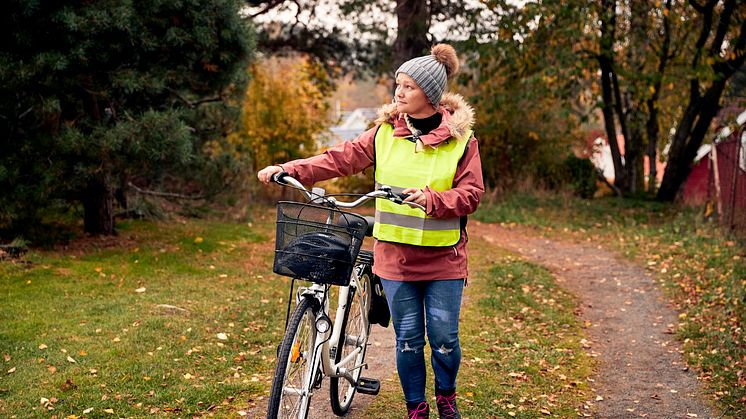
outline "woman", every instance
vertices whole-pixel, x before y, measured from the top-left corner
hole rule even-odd
[[[424,357],[425,333],[431,346],[437,408],[441,418],[460,418],[456,402],[456,379],[461,359],[458,331],[458,324],[462,292],[467,277],[466,216],[475,211],[484,190],[477,140],[472,136],[473,112],[460,95],[445,93],[447,80],[458,71],[459,63],[456,53],[450,45],[440,44],[433,47],[430,55],[414,58],[402,64],[396,72],[396,88],[394,102],[381,108],[375,126],[351,142],[344,142],[317,156],[262,169],[257,175],[261,182],[268,183],[274,174],[284,170],[304,184],[356,173],[374,165],[376,182],[411,195],[405,201],[425,206],[427,212],[377,199],[376,212],[374,273],[381,278],[391,312],[397,340],[397,367],[407,407],[409,418],[429,418],[429,407],[425,395],[426,367]]]

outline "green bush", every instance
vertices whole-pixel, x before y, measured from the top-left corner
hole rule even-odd
[[[597,172],[592,162],[586,158],[581,158],[572,154],[565,160],[564,164],[569,176],[572,187],[575,194],[583,198],[592,198],[596,190],[596,182]]]

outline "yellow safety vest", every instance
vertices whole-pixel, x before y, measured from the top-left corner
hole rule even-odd
[[[423,151],[415,153],[415,143],[406,138],[394,137],[392,124],[382,123],[375,136],[375,179],[377,186],[383,185],[390,186],[395,193],[407,188],[424,188],[428,186],[433,190],[439,192],[451,189],[458,164],[464,152],[473,131],[468,131],[462,139],[453,138],[433,148],[425,146]],[[384,200],[379,198],[376,202],[375,224],[373,235],[377,240],[423,246],[452,246],[460,240],[460,218],[439,219],[427,216],[422,210]]]

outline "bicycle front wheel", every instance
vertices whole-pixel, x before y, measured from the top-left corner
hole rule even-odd
[[[314,378],[319,363],[314,358],[316,332],[315,327],[315,320],[319,305],[315,298],[305,297],[297,305],[291,317],[278,353],[277,365],[270,395],[267,419],[284,418],[307,418]]]
[[[344,319],[341,329],[341,334],[336,348],[334,362],[338,363],[358,351],[343,367],[349,371],[355,383],[359,380],[365,356],[370,328],[367,317],[371,299],[371,272],[367,269],[358,278],[356,287],[351,286],[345,310]],[[357,389],[356,387],[343,377],[330,377],[330,399],[333,412],[340,417],[348,412]]]

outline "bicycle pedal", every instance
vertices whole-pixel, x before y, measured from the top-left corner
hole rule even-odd
[[[380,390],[380,381],[375,379],[370,378],[360,377],[357,386],[357,390],[359,393],[371,395],[377,395]]]

